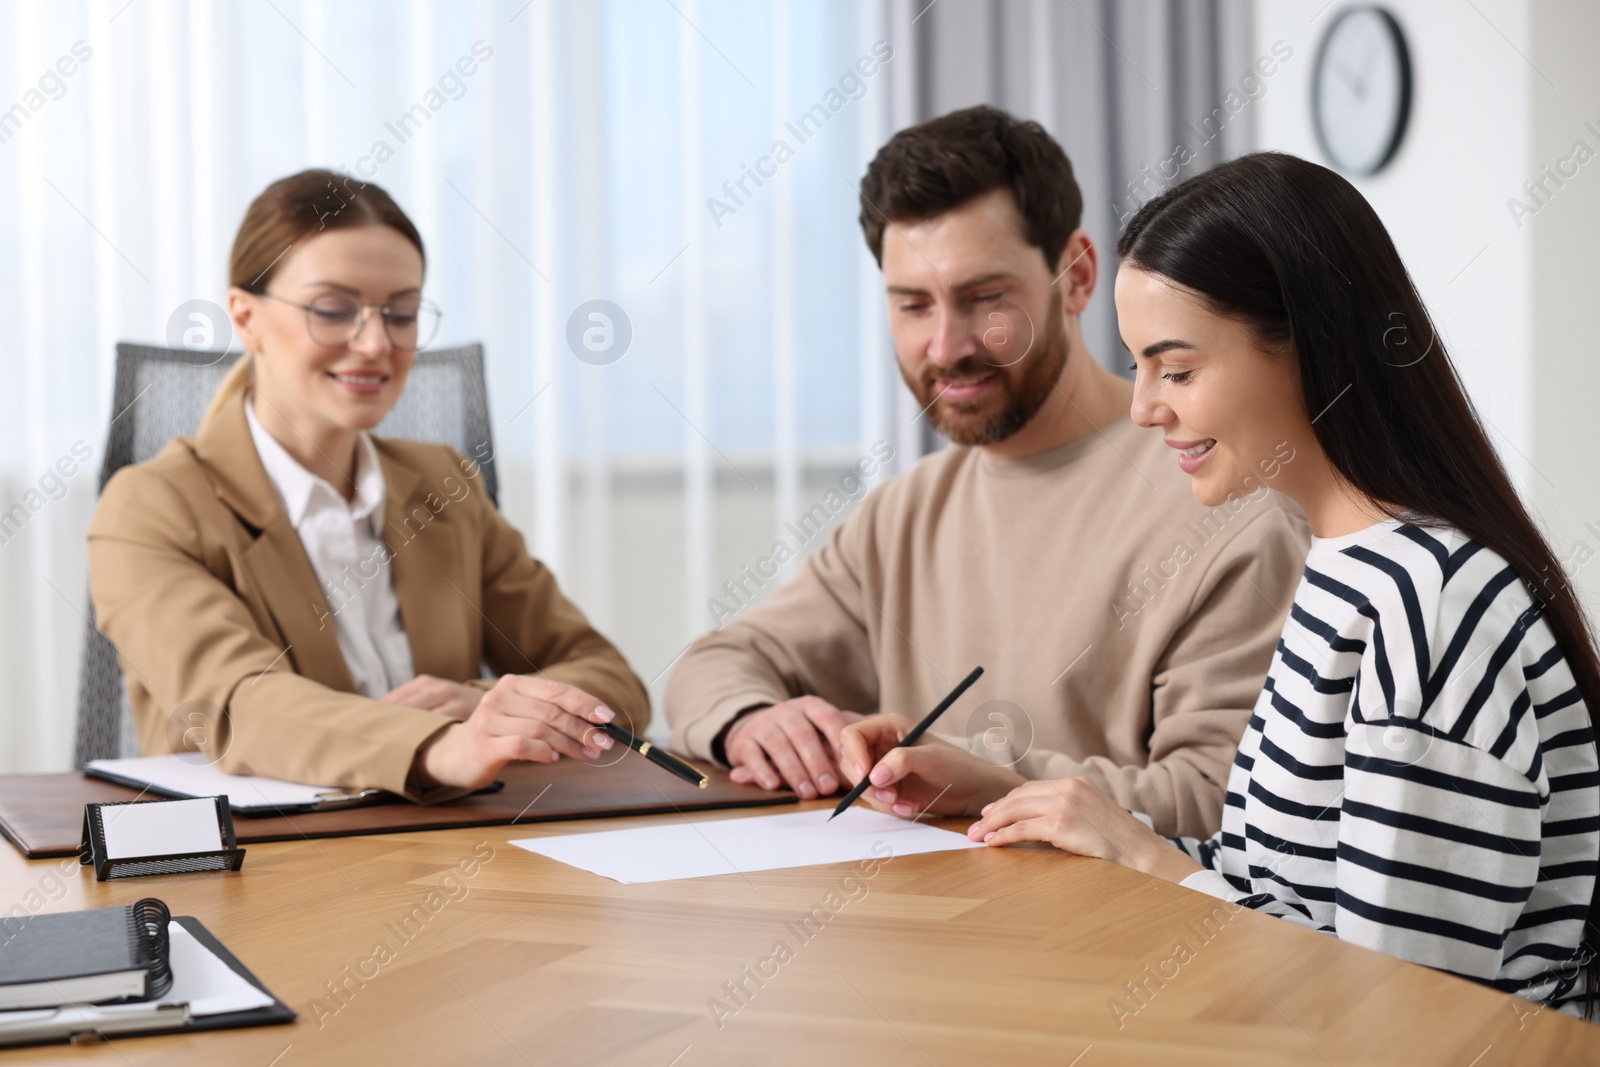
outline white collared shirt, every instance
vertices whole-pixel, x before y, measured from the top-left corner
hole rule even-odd
[[[331,484],[307,470],[263,427],[254,411],[252,395],[245,403],[247,420],[257,452],[286,509],[326,597],[329,615],[321,619],[322,625],[332,624],[357,692],[376,700],[414,676],[414,668],[383,535],[386,488],[378,453],[369,435],[361,433],[357,450],[356,493],[349,502]]]

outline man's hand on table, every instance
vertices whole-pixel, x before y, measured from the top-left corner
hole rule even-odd
[[[840,752],[839,737],[846,726],[864,718],[857,712],[843,711],[816,696],[804,696],[743,713],[728,728],[723,744],[733,781],[775,791],[785,785],[805,800],[828,795],[840,790],[839,760]]]

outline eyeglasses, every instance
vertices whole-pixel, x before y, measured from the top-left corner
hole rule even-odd
[[[367,308],[378,309],[387,337],[395,349],[406,351],[416,351],[432,341],[443,315],[435,306],[418,298],[405,297],[392,304],[363,303],[351,297],[333,295],[321,296],[310,303],[303,304],[269,292],[256,294],[302,309],[305,313],[308,332],[314,343],[326,348],[338,348],[347,345],[359,335],[367,322]]]

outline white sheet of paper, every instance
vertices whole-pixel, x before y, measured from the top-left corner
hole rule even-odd
[[[732,819],[700,821],[671,820],[640,828],[513,840],[513,845],[626,884],[630,884],[895,857],[914,854],[985,847],[959,834],[860,807],[852,807],[829,823],[831,809]]]
[[[309,804],[317,802],[324,793],[337,791],[337,787],[310,785],[256,776],[230,775],[208,762],[198,753],[177,753],[158,756],[92,760],[88,767],[147,784],[163,791],[191,796],[209,796],[226,795],[232,808],[241,809]]]
[[[102,806],[101,812],[108,858],[113,859],[217,851],[223,848],[215,801],[206,799],[141,802]]]
[[[272,998],[247,981],[178,923],[173,920],[169,925],[169,958],[173,976],[172,987],[159,1003],[188,1002],[193,1017],[254,1009],[271,1005]],[[106,1012],[129,1011],[148,1008],[148,1004],[102,1005],[101,1010]]]

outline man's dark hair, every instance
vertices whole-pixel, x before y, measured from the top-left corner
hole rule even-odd
[[[1022,219],[1027,241],[1042,251],[1049,269],[1055,271],[1070,234],[1080,226],[1083,198],[1064,150],[1038,122],[1019,120],[998,108],[982,105],[953,112],[897,133],[877,152],[860,184],[860,221],[868,246],[881,267],[883,233],[888,223],[932,219],[996,188],[1009,189]]]

